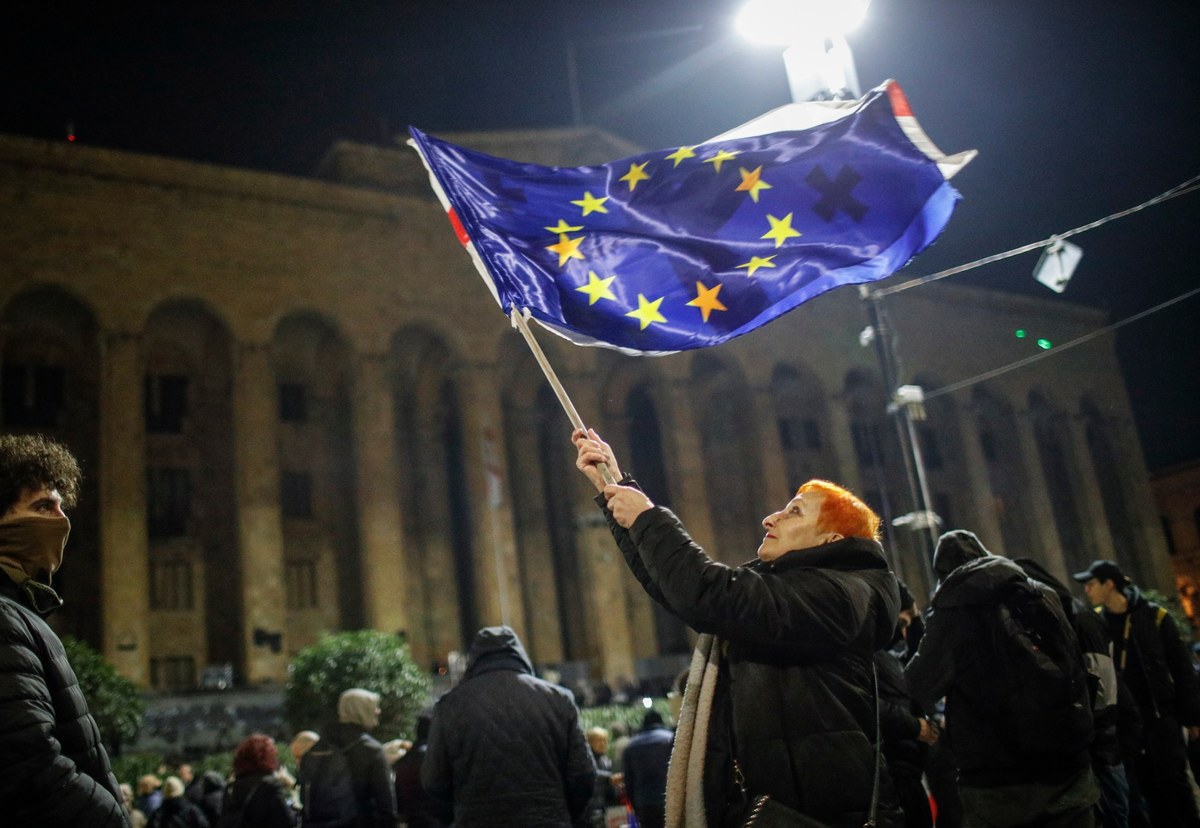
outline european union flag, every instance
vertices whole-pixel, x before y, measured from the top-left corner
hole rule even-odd
[[[597,166],[562,168],[515,162],[468,150],[411,129],[413,141],[430,171],[432,183],[503,310],[524,309],[545,326],[579,344],[604,345],[635,353],[658,354],[716,345],[753,330],[836,286],[885,279],[939,236],[960,197],[947,179],[975,155],[973,150],[947,158],[920,131],[897,84],[889,81],[857,102],[809,103],[784,107],[707,143],[647,153]]]

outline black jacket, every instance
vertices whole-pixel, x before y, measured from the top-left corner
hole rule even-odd
[[[462,682],[439,700],[435,708],[426,756],[420,773],[424,786],[433,796],[454,804],[455,826],[569,826],[582,815],[592,793],[595,769],[572,696],[566,689],[537,678],[522,646],[513,631],[503,627],[481,630],[468,653],[469,666]]]
[[[210,823],[207,817],[199,807],[185,797],[164,798],[162,805],[154,813],[148,823],[148,828],[210,828]],[[249,825],[258,823],[245,823]]]
[[[919,780],[925,768],[929,746],[917,740],[921,730],[920,720],[924,718],[922,708],[908,693],[902,662],[894,650],[884,649],[875,653],[874,658],[878,677],[881,729],[883,737],[883,753],[886,758],[888,768],[894,777],[914,777]],[[900,642],[893,641],[893,647]]]
[[[1129,602],[1127,613],[1118,614],[1103,610],[1102,615],[1113,638],[1115,660],[1122,677],[1138,704],[1143,720],[1147,721],[1162,715],[1174,717],[1181,724],[1189,726],[1200,725],[1200,692],[1190,658],[1173,618],[1156,604],[1145,599],[1137,587],[1130,584],[1124,591]]]
[[[322,731],[322,744],[344,752],[359,813],[358,825],[362,828],[393,828],[397,818],[395,796],[390,766],[380,743],[369,734],[362,726],[351,723],[340,722],[331,725]]]
[[[1088,674],[1088,686],[1094,725],[1093,737],[1090,752],[1095,763],[1112,766],[1122,761],[1118,735],[1118,682],[1113,656],[1113,643],[1105,624],[1097,614],[1072,595],[1069,589],[1035,561],[1028,559],[1014,559],[1015,563],[1030,577],[1053,590],[1058,595],[1062,607],[1078,639]]]
[[[33,599],[4,573],[0,573],[0,816],[5,825],[45,828],[121,828],[128,825],[118,788],[97,728],[58,637],[33,608]]]
[[[871,800],[875,770],[872,654],[891,640],[899,607],[899,589],[877,541],[851,537],[819,547],[790,552],[769,563],[757,561],[733,568],[714,561],[692,540],[672,512],[657,506],[641,514],[628,531],[620,527],[605,508],[610,527],[630,569],[650,596],[696,631],[718,636],[723,652],[708,733],[705,766],[705,806],[710,824],[717,824],[734,801],[732,763],[736,756],[751,795],[769,794],[781,802],[832,825],[861,825]]]
[[[955,568],[934,593],[925,632],[919,648],[905,670],[910,695],[928,709],[941,697],[946,696],[946,729],[945,736],[957,760],[963,784],[978,787],[1035,782],[1066,781],[1089,764],[1088,751],[1044,757],[1017,756],[1005,746],[995,728],[993,715],[984,700],[989,698],[987,690],[995,680],[994,667],[980,641],[990,627],[993,607],[1000,592],[1018,584],[1047,595],[1048,588],[1030,580],[1018,566],[1005,558],[988,554]]]
[[[237,777],[227,790],[222,813],[215,828],[290,828],[296,824],[296,815],[287,800],[287,796],[282,784],[273,773],[248,774]]]

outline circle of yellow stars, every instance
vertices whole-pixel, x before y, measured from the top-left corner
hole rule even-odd
[[[544,229],[557,237],[557,242],[544,248],[557,255],[560,269],[572,260],[586,261],[586,256],[579,248],[586,235],[572,236],[585,230],[585,225],[571,223],[561,217],[556,224]],[[734,161],[740,153],[720,148],[701,159],[696,146],[680,146],[662,159],[672,162],[672,170],[688,160],[699,159],[699,163],[711,164],[714,174],[720,174],[725,163]],[[729,309],[718,297],[723,285],[719,282],[711,287],[697,280],[695,284],[696,296],[685,305],[699,310],[703,322],[707,325],[713,312],[724,312]],[[589,269],[587,283],[574,289],[588,297],[588,307],[602,300],[619,302],[611,286],[620,278],[614,273],[603,277]],[[794,213],[790,211],[781,217],[767,213],[768,230],[759,238],[772,240],[777,250],[790,239],[801,237],[801,232],[793,227]],[[637,308],[624,314],[639,323],[639,329],[644,330],[651,324],[668,322],[660,310],[665,295],[652,299],[639,292]],[[736,192],[745,192],[756,205],[763,192],[773,187],[765,178],[762,164],[752,170],[739,166],[740,183],[734,188]],[[580,210],[580,219],[594,213],[608,214],[609,195],[596,196],[588,189],[578,199],[568,202]],[[630,193],[634,192],[639,184],[654,178],[648,169],[651,160],[631,163],[627,172],[616,181],[626,184]],[[736,265],[734,269],[745,270],[747,277],[753,277],[758,270],[776,268],[775,255],[764,256],[752,255],[749,261]]]

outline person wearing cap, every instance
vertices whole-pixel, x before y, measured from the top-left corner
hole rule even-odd
[[[1166,609],[1146,599],[1114,561],[1097,559],[1084,571],[1072,574],[1075,581],[1081,583],[1088,599],[1104,620],[1113,639],[1113,658],[1119,673],[1140,711],[1142,719],[1141,754],[1136,761],[1131,783],[1147,801],[1154,825],[1200,826],[1200,820],[1187,771],[1188,757],[1182,728],[1187,727],[1189,739],[1200,739],[1200,687],[1178,627]]]
[[[629,570],[652,599],[699,634],[683,698],[668,774],[665,821],[669,827],[740,824],[759,817],[754,808],[790,811],[793,823],[805,818],[825,824],[860,825],[879,814],[879,824],[891,824],[895,802],[890,779],[878,760],[876,706],[872,654],[891,641],[899,608],[899,589],[878,540],[880,519],[859,497],[829,481],[809,480],[782,507],[761,521],[763,534],[754,559],[737,567],[720,563],[694,542],[672,511],[655,505],[630,477],[622,476],[611,448],[593,431],[576,430],[571,436],[577,450],[576,466],[600,493],[595,499]],[[631,744],[623,756],[628,791]],[[620,484],[606,483],[601,463]]]
[[[953,529],[938,538],[933,567],[939,580],[921,642],[905,671],[909,694],[928,710],[943,696],[946,700],[946,738],[958,763],[961,798],[967,825],[1008,826],[1043,825],[1092,826],[1092,810],[1101,796],[1092,772],[1086,743],[1060,746],[1048,742],[1037,753],[1014,746],[1040,737],[1038,733],[1014,734],[997,727],[995,708],[986,701],[998,676],[983,641],[999,599],[1019,593],[1043,600],[1072,642],[1076,640],[1058,600],[1049,589],[1033,581],[1011,560],[991,554],[973,532]],[[1079,705],[1087,705],[1086,691],[1081,686]]]

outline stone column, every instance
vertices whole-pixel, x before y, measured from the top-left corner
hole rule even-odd
[[[833,469],[830,473],[830,478],[859,495],[863,494],[863,482],[852,435],[851,420],[848,407],[848,401],[843,395],[835,395],[830,398],[828,406],[829,434],[828,438],[833,450],[837,476],[833,476]]]
[[[538,456],[538,438],[536,414],[531,409],[523,408],[518,411],[509,411],[506,419],[507,437],[513,449],[507,453],[512,461],[510,480],[513,490],[514,530],[517,541],[523,602],[526,609],[524,622],[526,648],[535,663],[558,663],[564,660],[564,646],[559,618],[560,609],[555,581],[543,469]]]
[[[774,504],[786,502],[804,480],[790,480],[783,454],[783,448],[779,433],[778,415],[773,395],[768,387],[753,391],[754,406],[758,421],[758,444],[764,484],[764,494],[768,501],[761,506],[765,514],[779,507]]]
[[[629,573],[599,508],[592,501],[597,491],[579,474],[573,471],[571,476],[579,482],[561,495],[572,499],[576,530],[575,545],[579,561],[579,572],[586,585],[583,592],[590,641],[594,645],[601,675],[613,687],[620,679],[634,676],[634,656],[635,640],[648,647],[650,656],[657,654],[654,620],[649,598],[642,594],[643,601],[628,602],[626,584],[634,579]],[[602,412],[602,389],[593,374],[577,374],[569,379],[574,401],[587,423],[590,412]],[[624,418],[614,417],[605,421],[613,436],[625,441],[629,424]],[[570,426],[563,429],[565,440]],[[643,593],[640,586],[635,584],[637,593]]]
[[[990,551],[1002,555],[1026,555],[1029,551],[1005,549],[1003,534],[996,510],[994,494],[991,487],[988,463],[984,455],[980,439],[980,426],[972,410],[967,404],[954,409],[963,450],[962,467],[968,490],[965,494],[971,500],[975,531]],[[1020,462],[1014,459],[1003,462]]]
[[[1086,535],[1085,544],[1096,553],[1088,559],[1101,558],[1119,561],[1098,481],[1097,473],[1087,441],[1085,425],[1079,416],[1067,417],[1067,426],[1070,436],[1070,442],[1068,458],[1073,459],[1073,488],[1081,512],[1080,516]],[[1119,470],[1111,469],[1105,473],[1119,474]]]
[[[1135,559],[1135,576],[1141,584],[1154,587],[1168,595],[1174,595],[1176,587],[1172,562],[1167,549],[1162,527],[1142,449],[1133,422],[1122,419],[1120,428],[1115,423],[1110,432],[1112,445],[1118,459],[1119,468],[1108,472],[1121,475],[1126,484],[1122,487],[1129,499],[1132,528],[1139,540],[1139,548],[1131,551]]]
[[[663,417],[664,423],[670,423],[663,431],[664,461],[672,491],[673,509],[684,523],[693,539],[705,549],[712,549],[715,537],[706,486],[706,469],[701,448],[703,444],[695,416],[695,409],[687,379],[670,381],[666,396],[670,402],[669,414]]]
[[[396,465],[396,421],[393,398],[387,376],[388,364],[386,354],[365,354],[358,360],[353,421],[355,433],[359,532],[362,551],[364,581],[363,588],[366,623],[374,629],[394,633],[408,628],[408,608],[405,599],[408,573],[400,508],[399,476],[402,472]]]
[[[419,488],[415,498],[419,510],[415,522],[418,526],[419,548],[416,552],[416,561],[424,591],[424,602],[418,617],[414,620],[428,657],[445,662],[449,653],[466,646],[473,631],[461,631],[459,601],[472,601],[472,596],[459,594],[454,545],[450,529],[450,520],[461,520],[461,515],[450,505],[445,439],[445,426],[440,408],[435,406],[421,408],[415,430],[414,461],[411,478]]]
[[[122,674],[142,688],[148,687],[150,650],[149,599],[150,592],[146,505],[146,458],[143,395],[144,373],[140,337],[128,333],[111,331],[102,333],[100,408],[100,465],[98,479],[100,503],[100,557],[103,646],[105,658]]]
[[[1020,451],[1024,459],[1026,492],[1031,513],[1027,520],[1036,548],[1042,550],[1042,561],[1055,577],[1066,582],[1071,578],[1059,537],[1051,503],[1049,488],[1045,479],[1030,412],[1026,409],[1014,413],[1013,421],[1016,425]]]
[[[237,528],[242,575],[243,629],[245,657],[245,682],[250,685],[285,681],[288,659],[286,640],[277,654],[268,644],[255,642],[255,632],[286,635],[286,597],[283,579],[284,549],[279,490],[277,384],[271,364],[269,345],[256,343],[240,345],[237,350],[234,385],[234,441],[238,513]]]
[[[472,550],[475,562],[477,606],[481,625],[510,624],[521,634],[525,613],[521,591],[513,523],[511,491],[501,435],[503,420],[495,365],[475,363],[460,370],[456,376],[463,434],[463,452],[472,527]]]

